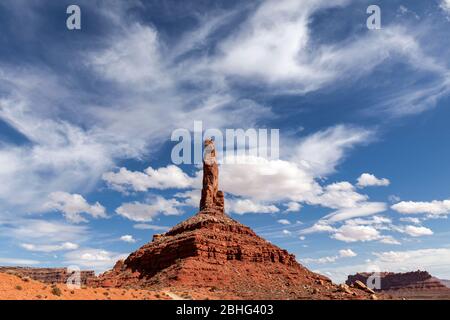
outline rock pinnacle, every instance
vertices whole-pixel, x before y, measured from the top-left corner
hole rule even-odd
[[[217,165],[216,152],[214,143],[211,139],[207,139],[204,143],[205,150],[203,160],[203,183],[201,195],[200,208],[200,213],[217,214],[224,214],[224,195],[222,191],[218,190],[219,180],[218,163]]]

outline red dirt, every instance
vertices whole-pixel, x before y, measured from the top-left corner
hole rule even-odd
[[[0,299],[3,300],[150,300],[163,299],[172,300],[166,293],[146,290],[123,289],[82,287],[81,289],[69,289],[66,285],[62,284],[50,285],[24,277],[21,278],[15,275],[0,273]]]

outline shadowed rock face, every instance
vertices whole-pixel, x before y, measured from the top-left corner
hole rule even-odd
[[[371,296],[363,290],[357,289],[342,291],[324,276],[311,272],[296,261],[295,256],[263,239],[248,227],[231,218],[224,212],[223,193],[218,190],[219,175],[213,141],[207,140],[204,147],[211,148],[204,159],[202,196],[198,213],[177,225],[167,232],[153,237],[153,241],[146,244],[128,256],[126,260],[118,262],[114,268],[101,276],[98,281],[100,286],[121,287],[130,286],[152,288],[183,288],[187,290],[206,289],[222,293],[221,297],[226,298],[269,299],[363,299]]]

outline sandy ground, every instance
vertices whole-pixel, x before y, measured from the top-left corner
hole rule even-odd
[[[92,288],[70,289],[64,284],[52,285],[46,284],[26,278],[22,278],[12,275],[0,273],[0,300],[171,300],[179,296],[167,291],[159,292],[144,290],[126,289]]]

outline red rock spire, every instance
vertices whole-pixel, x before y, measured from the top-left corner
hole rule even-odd
[[[218,179],[219,175],[218,170],[218,166],[216,158],[216,152],[213,140],[207,139],[204,143],[205,151],[204,149],[203,166],[203,184],[201,196],[200,207],[200,211],[206,213],[217,213],[224,214],[224,195],[222,191],[218,190]]]

